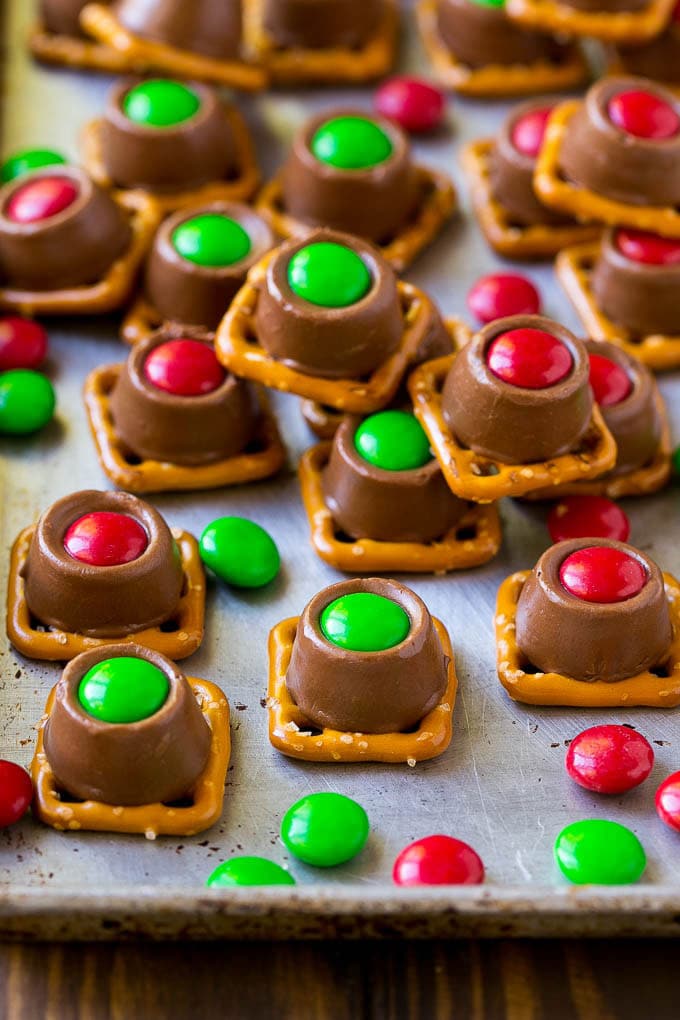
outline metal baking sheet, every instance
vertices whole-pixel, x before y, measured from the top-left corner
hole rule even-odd
[[[492,625],[497,585],[509,572],[530,566],[549,543],[542,510],[503,503],[505,538],[501,555],[485,568],[445,577],[405,577],[449,628],[456,651],[460,682],[452,746],[440,759],[413,767],[372,764],[334,767],[288,761],[268,745],[265,704],[267,632],[279,619],[298,612],[316,591],[341,577],[313,555],[293,467],[311,438],[301,420],[296,398],[274,395],[290,453],[288,472],[277,481],[208,494],[168,495],[152,499],[170,523],[198,533],[212,518],[229,513],[252,517],[270,529],[280,547],[285,568],[276,583],[262,591],[244,594],[210,583],[205,644],[186,664],[192,673],[218,682],[229,697],[233,712],[233,754],[221,822],[204,835],[176,840],[54,832],[29,820],[0,834],[0,935],[90,938],[143,933],[160,937],[243,935],[583,933],[677,933],[680,929],[680,841],[656,817],[652,801],[657,782],[680,765],[680,714],[634,710],[622,714],[521,707],[508,700],[495,675]],[[58,394],[58,420],[44,433],[32,439],[0,442],[3,470],[1,586],[6,583],[7,551],[16,533],[55,499],[78,488],[108,488],[89,437],[80,393],[85,374],[96,365],[125,359],[113,319],[50,322],[51,372]],[[29,63],[23,46],[33,4],[15,0],[6,6],[3,152],[30,145],[50,145],[76,156],[79,129],[102,108],[110,80],[92,75],[43,69]],[[509,103],[485,104],[452,100],[449,130],[416,147],[420,158],[451,173],[460,189],[464,218],[449,227],[407,276],[430,291],[446,314],[465,314],[464,295],[476,276],[499,265],[482,240],[472,218],[456,154],[465,141],[495,132]],[[289,859],[277,836],[281,815],[300,795],[317,790],[336,790],[359,800],[369,813],[373,831],[366,851],[352,863],[331,871],[317,871]],[[594,890],[567,887],[551,860],[554,836],[568,822],[589,816],[611,818],[631,826],[640,835],[650,859],[643,883],[633,888]],[[655,743],[656,763],[651,780],[624,798],[600,799],[576,787],[564,774],[566,742],[583,728],[604,719],[630,722]],[[487,885],[474,889],[404,891],[391,886],[391,864],[398,851],[413,838],[438,831],[454,834],[476,847],[487,867]],[[28,764],[46,696],[60,670],[18,657],[0,637],[0,755]],[[256,132],[259,156],[267,173],[277,166],[296,126],[312,111],[342,101],[369,108],[369,92],[283,93],[239,100]],[[632,519],[632,539],[671,572],[680,573],[677,489],[625,506]],[[260,854],[289,865],[299,884],[296,889],[207,893],[202,883],[218,862],[239,853]],[[527,270],[545,294],[546,311],[574,328],[579,326],[548,267]],[[680,378],[666,375],[661,383],[679,437]],[[412,22],[406,22],[404,67],[417,68],[421,57]]]

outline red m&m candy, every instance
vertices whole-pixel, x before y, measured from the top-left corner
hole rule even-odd
[[[569,375],[573,364],[572,356],[568,348],[555,336],[545,331],[532,328],[518,328],[499,335],[489,345],[487,356],[488,367],[495,376],[508,384],[529,389],[542,389],[556,384]]]
[[[566,757],[566,769],[570,777],[581,786],[593,792],[605,794],[621,794],[639,785],[650,775],[654,761],[654,752],[648,741],[639,733],[625,726],[612,724],[595,726],[583,731],[574,738],[569,746]]]
[[[179,338],[161,344],[154,349],[147,358],[144,365],[144,373],[148,381],[158,388],[173,395],[190,397],[208,394],[221,386],[226,376],[225,371],[219,363],[211,345],[191,338]]]
[[[378,112],[383,116],[395,122],[405,130],[412,133],[424,133],[434,130],[440,123],[444,115],[445,101],[443,93],[431,84],[421,79],[410,77],[394,77],[382,84],[375,94],[375,105]]]
[[[589,381],[596,402],[602,407],[606,407],[616,405],[628,397],[632,389],[632,382],[625,370],[618,364],[611,359],[598,354],[590,353],[589,358]]]
[[[647,140],[661,141],[676,136],[680,130],[680,118],[674,107],[659,96],[644,90],[633,89],[620,92],[611,99],[608,105],[608,114],[613,124],[630,135]]]
[[[511,133],[512,144],[522,154],[533,158],[538,155],[542,145],[548,120],[552,112],[553,107],[550,106],[534,110],[519,118],[514,122]]]
[[[609,604],[621,602],[633,597],[641,592],[647,581],[646,569],[636,558],[622,550],[606,546],[592,546],[578,550],[566,558],[560,568],[560,580],[566,591],[578,598],[588,602],[603,604]]]
[[[680,263],[680,240],[665,238],[653,233],[626,228],[621,228],[616,231],[614,238],[615,245],[619,252],[631,261],[649,265],[675,265]]]
[[[680,831],[680,770],[667,778],[658,788],[655,799],[656,810],[662,821],[671,828]]]
[[[133,518],[125,514],[104,511],[87,514],[79,518],[70,525],[64,537],[64,546],[69,555],[83,563],[100,567],[119,566],[131,562],[139,558],[148,547],[148,536],[141,524]]]
[[[15,190],[6,204],[5,213],[10,220],[19,224],[29,224],[43,221],[63,212],[77,199],[79,192],[77,185],[69,178],[57,176],[46,176],[30,180]]]
[[[630,533],[630,523],[626,514],[616,503],[604,497],[589,495],[573,495],[558,501],[550,510],[547,521],[548,529],[553,543],[576,538],[604,538],[626,542]]]
[[[33,793],[32,781],[26,770],[12,762],[0,759],[0,829],[13,824],[23,817],[30,805]]]
[[[468,844],[447,835],[433,835],[416,841],[404,848],[396,858],[393,868],[393,880],[397,885],[406,886],[431,885],[468,885],[481,884],[484,879],[484,865],[478,854]]]
[[[35,321],[18,316],[8,316],[0,318],[0,371],[16,369],[34,369],[40,366],[46,357],[48,341],[46,331]]]
[[[495,273],[481,277],[473,286],[467,295],[467,303],[471,311],[482,324],[490,323],[496,319],[518,314],[539,314],[541,303],[539,292],[529,279],[519,274],[509,273]]]

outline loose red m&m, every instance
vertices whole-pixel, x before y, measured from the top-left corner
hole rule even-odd
[[[570,743],[565,762],[567,773],[577,784],[593,792],[604,794],[620,794],[635,788],[648,778],[654,763],[654,752],[649,742],[639,732],[622,725],[611,724],[594,726],[579,733]]]
[[[64,211],[75,202],[79,193],[78,185],[69,178],[57,176],[45,176],[31,180],[14,190],[5,207],[5,214],[10,221],[20,224],[29,224],[44,221]]]
[[[621,91],[611,99],[608,105],[608,113],[612,123],[626,133],[642,139],[659,141],[674,137],[680,130],[680,117],[673,105],[651,92],[639,89]]]
[[[31,778],[25,769],[10,761],[0,760],[0,829],[10,826],[21,819],[28,809],[32,800],[33,790]]]
[[[625,601],[637,595],[644,588],[647,578],[645,569],[639,561],[625,551],[607,546],[590,546],[574,552],[564,560],[560,568],[560,580],[566,591],[578,598],[588,602],[603,604],[610,604]]]
[[[539,292],[529,279],[519,274],[509,273],[496,273],[486,275],[477,280],[469,292],[467,298],[467,303],[470,310],[482,324],[490,323],[496,319],[518,314],[528,315],[540,313],[541,303]]]
[[[102,567],[123,565],[139,558],[148,547],[148,536],[141,524],[133,518],[125,514],[105,511],[100,511],[87,514],[79,518],[70,525],[64,536],[64,546],[69,555],[83,563]]]
[[[227,375],[218,361],[212,346],[199,340],[188,338],[179,338],[162,343],[151,352],[144,363],[144,374],[148,381],[157,388],[174,395],[191,397],[205,395],[219,388]]]
[[[611,359],[598,354],[589,354],[589,381],[596,402],[602,407],[614,406],[627,398],[632,390],[632,382],[626,371],[618,364]]]
[[[547,388],[556,384],[569,375],[573,364],[571,352],[557,337],[545,331],[533,328],[518,328],[499,335],[490,344],[487,353],[487,363],[490,370],[496,377],[511,385],[529,389],[538,389]]]
[[[445,102],[443,93],[428,82],[418,78],[402,76],[392,78],[383,83],[375,94],[375,105],[378,112],[383,116],[395,122],[405,130],[412,133],[424,133],[432,131],[440,124],[444,114]]]
[[[532,111],[519,118],[514,122],[511,132],[511,140],[514,147],[522,154],[533,158],[537,156],[541,148],[548,120],[552,112],[553,106],[546,106]]]
[[[604,497],[583,494],[566,497],[553,505],[547,519],[548,529],[553,543],[576,538],[603,538],[626,542],[630,533],[630,522],[624,511],[614,502]]]
[[[680,770],[671,775],[661,783],[656,793],[655,802],[657,812],[662,821],[671,828],[680,831]]]
[[[47,352],[48,340],[46,331],[35,321],[18,316],[5,316],[0,319],[0,371],[15,369],[34,369],[39,367],[45,359]]]
[[[614,243],[619,252],[631,261],[649,265],[674,265],[680,263],[680,240],[665,238],[653,233],[626,228],[619,228],[614,235]]]
[[[396,858],[393,868],[393,881],[399,886],[442,885],[468,885],[481,884],[484,880],[484,864],[474,849],[464,842],[449,836],[437,834],[418,840],[405,847]]]

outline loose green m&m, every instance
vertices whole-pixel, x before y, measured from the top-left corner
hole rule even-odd
[[[199,97],[191,89],[179,82],[170,80],[156,79],[143,82],[130,89],[124,97],[122,105],[125,114],[132,122],[149,127],[171,127],[184,122],[194,116],[198,111],[201,105]]]
[[[393,144],[387,133],[374,121],[368,118],[359,116],[344,116],[331,119],[320,126],[312,137],[311,144],[311,151],[320,162],[345,170],[360,170],[367,169],[385,162],[393,153]]]
[[[640,878],[646,868],[646,855],[641,843],[632,831],[623,825],[607,820],[591,819],[576,822],[566,827],[557,837],[554,848],[555,859],[564,876],[575,884],[592,884],[615,885],[634,883]]]
[[[83,709],[90,715],[103,722],[115,724],[125,724],[139,722],[155,714],[165,704],[169,691],[169,680],[162,670],[145,659],[124,656],[104,660],[94,665],[81,679],[78,689],[78,700]]]
[[[370,272],[360,255],[346,246],[333,242],[317,242],[301,248],[291,259],[288,268],[288,281],[292,291],[300,298],[321,307],[332,308],[348,307],[362,299],[371,288],[372,280]]]
[[[56,151],[47,149],[28,149],[15,153],[6,159],[0,167],[0,183],[4,184],[14,180],[34,170],[49,166],[66,164],[66,158]]]
[[[216,868],[206,881],[206,886],[210,888],[229,888],[237,886],[251,886],[296,885],[295,880],[286,870],[277,864],[266,859],[254,856],[243,856],[233,858],[223,863]]]
[[[54,390],[49,380],[40,373],[26,369],[15,369],[0,374],[0,434],[27,435],[40,430],[51,420],[55,407],[55,397]]]
[[[364,848],[369,834],[369,821],[365,810],[355,801],[345,796],[330,792],[321,792],[306,796],[293,805],[286,813],[281,823],[281,839],[290,852],[305,863],[318,867],[332,867],[342,864],[356,856]]]
[[[200,554],[203,561],[219,578],[229,584],[245,588],[258,588],[270,583],[276,576],[280,568],[280,557],[277,546],[267,531],[253,521],[238,517],[223,517],[212,522],[205,528],[200,539]]]
[[[414,415],[398,410],[388,410],[371,415],[358,428],[355,434],[355,447],[359,455],[369,463],[381,469],[391,471],[405,471],[420,468],[432,459],[428,437]]]
[[[405,639],[410,629],[410,620],[403,608],[392,600],[370,592],[355,592],[340,597],[329,604],[321,613],[320,624],[322,633],[332,644],[351,651],[370,652],[384,651],[397,645]]]
[[[215,213],[205,213],[183,221],[173,232],[171,240],[174,248],[182,257],[196,264],[211,268],[223,268],[239,262],[250,254],[252,245],[249,235],[238,222],[227,216]]]
[[[500,8],[504,7],[506,0],[474,0],[472,1],[481,6]]]

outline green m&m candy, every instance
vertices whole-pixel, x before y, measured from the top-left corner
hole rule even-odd
[[[372,285],[371,273],[359,254],[346,246],[333,242],[317,242],[299,249],[291,259],[288,266],[288,282],[294,294],[314,305],[329,308],[343,308],[355,304],[367,294]]]
[[[355,592],[340,597],[329,604],[322,612],[319,620],[322,633],[332,644],[351,651],[368,652],[384,651],[402,642],[408,635],[410,628],[410,619],[402,607],[392,600],[370,592]]]
[[[27,369],[14,369],[0,374],[0,434],[27,435],[42,429],[52,419],[55,407],[55,392],[50,382],[43,374]]]
[[[188,120],[196,114],[200,108],[201,102],[196,93],[182,83],[172,80],[154,79],[140,83],[129,90],[124,97],[122,105],[125,115],[132,121],[140,125],[159,128],[172,127]]]
[[[330,792],[321,792],[306,796],[293,805],[286,813],[281,823],[281,839],[290,852],[305,863],[318,867],[332,867],[342,864],[356,856],[365,846],[369,833],[369,821],[365,810],[355,801],[345,796]]]
[[[311,150],[315,157],[321,162],[343,170],[365,170],[380,164],[389,159],[393,152],[393,144],[387,133],[371,118],[359,116],[340,116],[327,121],[316,130],[311,141]]]
[[[416,469],[425,465],[432,459],[428,437],[414,415],[398,410],[389,410],[370,415],[357,429],[354,440],[357,453],[370,464],[381,469],[391,471],[404,471]]]
[[[206,886],[210,888],[229,888],[237,886],[265,886],[284,885],[291,886],[296,884],[294,878],[283,868],[277,864],[266,859],[254,856],[233,857],[216,868],[206,881]]]
[[[200,554],[203,561],[220,579],[231,585],[246,588],[258,588],[270,583],[278,574],[280,567],[280,557],[277,546],[267,531],[253,521],[238,517],[223,517],[212,522],[205,528],[200,539]]]
[[[34,170],[49,166],[66,164],[66,158],[58,152],[48,149],[27,149],[13,154],[4,161],[0,167],[0,183],[4,184],[14,180]]]
[[[233,265],[250,255],[252,244],[249,235],[239,223],[230,217],[216,213],[206,213],[189,218],[178,225],[172,233],[172,245],[181,256],[195,264],[210,268],[222,268]]]
[[[505,6],[505,0],[472,0],[480,6],[484,6],[497,8],[501,8]]]
[[[646,868],[646,855],[641,843],[632,831],[621,824],[606,820],[590,819],[575,822],[565,828],[557,837],[554,848],[555,859],[561,871],[569,881],[575,884],[593,884],[612,885],[629,884],[638,881]]]
[[[151,717],[161,708],[167,699],[170,687],[168,678],[161,669],[144,659],[124,656],[103,660],[91,668],[81,679],[78,689],[78,700],[82,708],[91,716],[103,722],[114,724],[126,724],[138,722]]]

